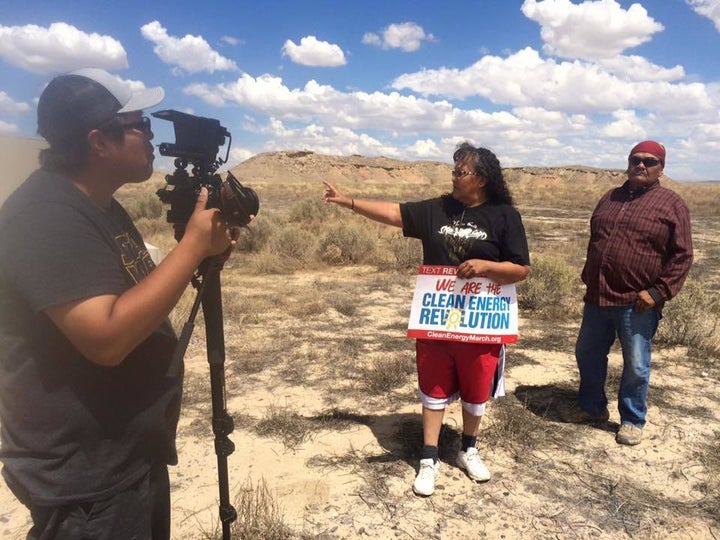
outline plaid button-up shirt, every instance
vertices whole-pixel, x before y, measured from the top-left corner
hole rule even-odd
[[[656,301],[656,309],[661,311],[664,303],[679,292],[689,271],[693,258],[690,216],[686,205],[676,193],[657,183],[631,192],[627,181],[623,186],[611,190],[600,199],[591,218],[591,234],[582,278],[586,286],[585,302],[601,306],[620,306],[634,303],[639,292],[646,289]]]

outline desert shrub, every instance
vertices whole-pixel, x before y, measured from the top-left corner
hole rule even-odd
[[[708,274],[713,274],[716,270],[718,261],[720,261],[720,244],[716,245],[712,245],[704,246],[699,254],[697,246],[695,250],[695,255],[690,275],[692,276]],[[711,278],[709,280],[713,287],[712,292],[716,295],[720,290],[720,280]]]
[[[170,250],[176,246],[177,242],[174,236],[174,231],[171,225],[163,219],[143,217],[135,220],[135,225],[145,241],[161,248],[164,254],[167,254]]]
[[[374,257],[377,242],[370,230],[359,221],[352,221],[348,223],[341,223],[329,229],[320,244],[320,257],[323,262],[333,265],[354,264],[364,263]]]
[[[695,458],[703,463],[706,472],[705,476],[706,480],[700,484],[700,488],[705,494],[700,506],[715,523],[720,523],[720,450],[716,442],[720,440],[720,431],[714,431],[713,436],[708,438],[706,442],[699,443]]]
[[[280,230],[270,239],[267,249],[273,254],[280,257],[285,257],[297,261],[306,261],[310,259],[316,250],[316,236],[306,229],[295,225],[289,224]]]
[[[136,221],[141,218],[156,219],[164,216],[167,208],[154,193],[142,193],[128,200],[125,200],[123,204],[126,210],[133,220]]]
[[[311,288],[302,287],[294,291],[294,294],[287,298],[283,306],[284,312],[288,315],[295,318],[303,318],[321,314],[325,312],[327,308],[326,296]]]
[[[720,299],[708,289],[708,285],[701,279],[690,277],[677,297],[668,303],[663,310],[663,319],[658,328],[656,339],[658,343],[671,346],[678,345],[686,346],[695,352],[704,353],[700,356],[720,353],[720,338],[717,331],[720,321]]]
[[[547,422],[542,418],[531,412],[526,404],[506,398],[497,400],[492,402],[492,414],[488,415],[491,422],[483,429],[481,444],[495,449],[503,448],[511,453],[516,460],[521,461],[530,458],[533,450],[539,446],[538,442],[546,435]]]
[[[248,226],[241,229],[236,249],[243,252],[259,252],[266,246],[278,227],[277,219],[273,216],[269,216],[266,214],[259,214]]]
[[[234,500],[233,505],[237,513],[237,519],[231,528],[231,537],[240,540],[286,540],[295,536],[292,530],[285,524],[282,510],[268,488],[264,479],[259,480],[255,486],[250,478],[241,488]]]
[[[274,253],[269,250],[264,250],[259,253],[254,254],[242,263],[243,268],[252,274],[285,275],[294,273],[297,268],[297,261],[286,257],[279,257]]]
[[[556,255],[537,254],[532,259],[532,270],[528,278],[518,285],[518,306],[524,308],[538,310],[548,307],[567,305],[572,300],[578,277],[577,271],[562,258]]]
[[[333,294],[330,299],[330,304],[335,310],[343,315],[350,317],[354,315],[357,311],[358,304],[357,297],[351,294]]]
[[[271,404],[267,409],[265,417],[256,424],[255,430],[258,435],[266,437],[270,437],[281,440],[286,448],[293,449],[306,440],[310,435],[310,427],[307,419],[301,416],[295,411],[287,407],[279,407]]]
[[[329,219],[338,217],[340,208],[334,204],[327,204],[319,197],[309,197],[301,200],[292,206],[289,211],[288,220],[294,223],[300,222],[307,223],[314,223],[325,222]]]
[[[363,378],[368,389],[373,393],[383,393],[388,392],[406,383],[410,374],[415,371],[415,364],[407,355],[400,353],[394,354],[384,354],[373,359],[368,366],[364,368]]]
[[[267,309],[263,301],[244,293],[233,287],[226,287],[223,296],[223,310],[224,318],[226,323],[228,335],[233,335],[237,328],[246,324],[258,324],[261,319],[261,315]],[[231,274],[226,272],[225,275]]]
[[[406,238],[399,231],[393,233],[389,238],[387,242],[387,250],[391,257],[391,259],[380,266],[382,270],[395,270],[416,269],[422,264],[422,247],[420,241],[416,239]]]

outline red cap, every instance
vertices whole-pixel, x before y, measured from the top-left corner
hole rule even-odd
[[[660,160],[663,167],[665,166],[665,160],[666,152],[665,147],[661,144],[654,141],[648,140],[639,143],[633,147],[630,152],[629,157],[636,153],[649,153],[655,156]]]

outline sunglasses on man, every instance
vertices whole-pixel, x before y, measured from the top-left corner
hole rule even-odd
[[[146,134],[150,134],[152,130],[151,127],[151,119],[146,116],[142,116],[139,121],[128,123],[122,124],[122,129],[126,131],[136,129]]]
[[[653,167],[658,165],[662,162],[657,159],[648,157],[644,158],[640,158],[639,156],[629,156],[629,164],[633,166],[637,166],[641,163],[647,168]]]

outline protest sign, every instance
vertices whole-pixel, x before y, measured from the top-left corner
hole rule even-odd
[[[517,342],[518,328],[518,311],[515,284],[500,285],[486,278],[459,279],[456,275],[456,267],[423,265],[419,269],[411,310],[407,336],[414,338],[494,344]]]

